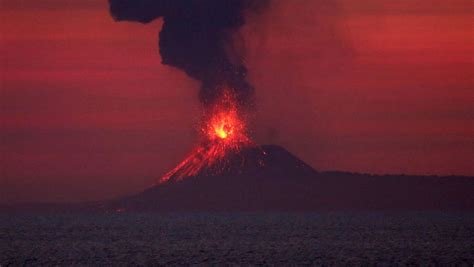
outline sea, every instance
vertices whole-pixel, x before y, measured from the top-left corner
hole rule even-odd
[[[318,213],[172,213],[164,214],[142,213],[86,214],[58,214],[0,215],[0,266],[35,266],[54,265],[58,266],[97,265],[105,266],[208,265],[260,265],[283,266],[307,265],[316,266],[406,266],[474,266],[474,213],[432,212],[353,212],[322,212]]]

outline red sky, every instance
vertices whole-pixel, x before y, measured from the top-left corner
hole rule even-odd
[[[474,37],[473,26],[474,4],[470,1],[442,1],[336,0],[320,1],[276,0],[268,11],[260,18],[251,18],[241,33],[247,46],[247,60],[251,79],[257,90],[258,107],[252,134],[260,143],[278,143],[320,170],[340,170],[383,174],[388,173],[474,175]],[[1,112],[0,116],[1,160],[0,202],[42,200],[55,201],[99,199],[139,191],[176,164],[192,147],[196,138],[194,129],[199,118],[198,84],[178,70],[160,64],[157,42],[160,20],[148,25],[113,22],[108,13],[107,1],[35,0],[2,0],[1,5]]]

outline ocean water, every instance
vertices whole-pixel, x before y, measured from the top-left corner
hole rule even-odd
[[[223,264],[240,265],[371,265],[383,266],[404,265],[451,265],[474,266],[474,214],[462,213],[316,213],[308,214],[238,213],[132,214],[123,213],[111,214],[29,215],[0,215],[0,266],[37,265],[219,265]]]

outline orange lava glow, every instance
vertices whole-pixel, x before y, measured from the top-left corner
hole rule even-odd
[[[215,174],[219,172],[219,168],[214,168],[216,163],[224,159],[228,152],[237,152],[244,147],[253,145],[253,143],[247,135],[247,131],[246,124],[239,112],[237,103],[234,94],[229,90],[225,90],[220,98],[210,107],[206,111],[202,125],[201,132],[202,140],[199,146],[194,149],[191,154],[173,169],[169,172],[159,179],[158,183],[163,183],[171,180],[178,181],[184,178],[202,174],[206,175],[210,169]]]
[[[223,144],[232,146],[238,144],[245,139],[246,126],[244,121],[240,116],[233,95],[228,91],[226,91],[213,107],[211,107],[205,119],[204,126],[202,130],[206,138],[207,139],[212,141],[216,139],[222,139],[221,141],[226,143]]]

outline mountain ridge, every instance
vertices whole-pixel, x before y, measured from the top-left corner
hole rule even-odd
[[[408,210],[419,211],[474,211],[474,177],[464,176],[381,175],[375,175],[333,171],[327,172],[319,172],[283,148],[275,145],[265,145],[245,149],[225,160],[230,167],[219,173],[207,172],[177,181],[171,180],[148,188],[139,193],[104,201],[70,204],[53,203],[12,205],[0,207],[0,211],[15,212],[178,212],[223,211],[227,212],[280,211],[288,212],[297,211],[404,211]]]

